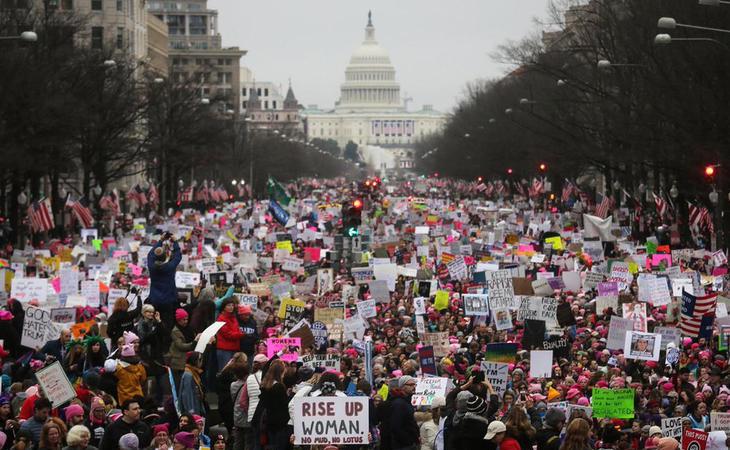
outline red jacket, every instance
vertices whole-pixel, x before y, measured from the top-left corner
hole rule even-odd
[[[228,314],[222,311],[217,320],[226,323],[218,332],[216,338],[216,348],[220,350],[224,350],[237,352],[240,351],[240,339],[245,336],[240,330],[237,318],[234,313]]]
[[[505,437],[501,443],[500,442],[499,449],[502,450],[521,450],[521,448],[518,441],[510,437]]]

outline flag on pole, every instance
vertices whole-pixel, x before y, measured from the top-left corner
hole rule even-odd
[[[159,202],[159,194],[157,188],[154,183],[150,183],[150,186],[148,190],[147,197],[148,200],[151,205],[156,206]]]
[[[91,228],[94,224],[94,219],[89,207],[89,203],[84,196],[77,201],[72,199],[71,195],[69,193],[65,206],[71,209],[79,224],[84,228]]]
[[[668,211],[668,203],[660,196],[655,195],[657,194],[652,193],[655,203],[657,211],[658,214],[660,218],[663,218]]]
[[[605,219],[609,214],[610,210],[613,205],[613,200],[610,196],[598,194],[601,198],[601,201],[597,203],[596,210],[596,216],[600,217],[601,219]]]
[[[291,198],[285,188],[278,182],[273,178],[269,177],[267,181],[267,189],[269,196],[275,200],[280,204],[284,206],[288,206],[291,201]]]
[[[52,230],[55,226],[51,205],[49,198],[44,198],[36,202],[32,202],[28,207],[27,214],[32,228],[34,232],[42,232]]]
[[[138,185],[140,184],[135,184],[130,190],[127,194],[127,199],[134,201],[141,207],[147,204],[147,197],[143,189]]]
[[[111,212],[113,216],[117,216],[121,214],[121,209],[118,192],[115,188],[112,191],[102,196],[99,202],[99,207],[104,210]]]
[[[712,335],[712,326],[714,322],[714,313],[716,305],[717,293],[701,297],[697,297],[683,290],[682,298],[679,327],[683,335],[696,338],[706,336],[709,327],[709,334]]]

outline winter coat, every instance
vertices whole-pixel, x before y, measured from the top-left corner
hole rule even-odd
[[[156,307],[173,305],[177,305],[177,291],[175,283],[175,271],[182,258],[181,250],[177,242],[173,242],[172,253],[170,260],[163,264],[158,264],[155,255],[154,250],[163,245],[163,241],[158,241],[149,253],[147,262],[150,275],[150,292],[149,297],[150,303]]]
[[[255,412],[259,402],[261,392],[260,385],[262,378],[262,371],[257,372],[249,375],[246,381],[247,386],[248,404],[248,415],[247,419],[249,423],[253,421],[253,416]]]
[[[456,433],[454,437],[455,450],[469,450],[476,449],[486,450],[489,448],[488,441],[484,439],[487,432],[489,421],[482,416],[467,412],[452,432]]]
[[[141,387],[147,378],[146,370],[141,363],[135,364],[130,364],[119,360],[115,373],[118,381],[117,386],[117,391],[118,401],[120,405],[126,400],[138,397],[145,397]]]
[[[179,392],[179,398],[181,411],[184,413],[191,413],[191,414],[204,416],[206,412],[200,390],[196,385],[192,374],[186,370],[181,377]]]
[[[193,350],[196,345],[196,341],[187,342],[183,333],[176,324],[171,333],[172,342],[170,346],[168,354],[169,358],[169,365],[172,370],[181,371],[185,370],[186,358],[187,353]]]
[[[419,429],[414,416],[415,411],[411,401],[410,396],[406,396],[394,389],[389,419],[390,425],[391,448],[395,450],[418,444]]]
[[[238,320],[235,314],[223,312],[219,316],[217,320],[218,321],[226,322],[216,335],[216,348],[219,350],[224,350],[237,352],[240,351],[240,340],[245,335],[239,330]]]

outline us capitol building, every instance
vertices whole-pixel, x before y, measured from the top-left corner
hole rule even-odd
[[[401,97],[400,86],[396,79],[396,73],[388,53],[375,39],[375,29],[369,12],[365,35],[365,39],[352,55],[345,71],[345,81],[341,86],[340,98],[333,110],[324,111],[312,106],[302,112],[307,139],[334,139],[343,150],[349,140],[357,144],[361,158],[373,169],[385,175],[414,168],[414,145],[417,140],[440,130],[445,122],[445,115],[436,111],[429,105],[424,105],[421,111],[409,112],[404,101]]]

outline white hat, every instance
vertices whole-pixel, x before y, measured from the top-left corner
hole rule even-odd
[[[497,434],[501,433],[506,432],[506,426],[500,421],[494,421],[489,424],[487,432],[484,439],[491,440]]]
[[[104,364],[104,369],[106,373],[111,373],[115,372],[117,365],[116,360],[111,359],[107,359]]]

